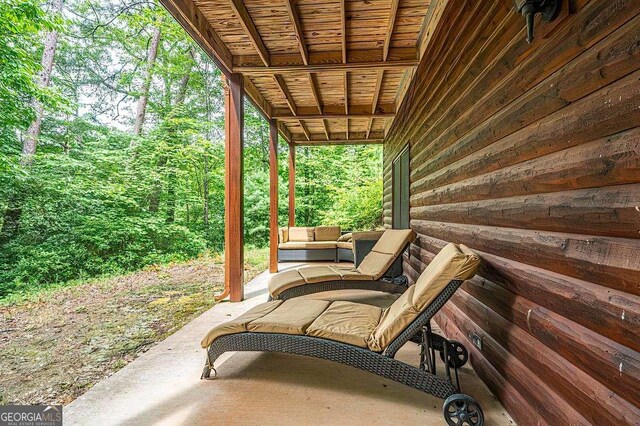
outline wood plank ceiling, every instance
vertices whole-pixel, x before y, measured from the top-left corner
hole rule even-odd
[[[357,143],[381,143],[393,120],[437,20],[438,11],[447,0],[160,0],[164,5],[214,60],[225,74],[243,73],[246,93],[266,117],[278,119],[280,133],[288,142],[299,145]]]

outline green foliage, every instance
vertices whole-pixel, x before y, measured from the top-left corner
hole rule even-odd
[[[0,228],[0,298],[77,279],[136,270],[150,264],[194,258],[208,252],[220,253],[224,245],[224,124],[220,73],[174,20],[155,2],[125,2],[121,0],[66,0],[65,21],[51,22],[38,0],[4,0],[0,5]],[[297,221],[299,225],[339,224],[345,229],[365,229],[380,226],[382,206],[382,151],[378,146],[339,147],[299,148],[297,155]],[[259,249],[268,245],[269,201],[268,125],[248,102],[245,109],[245,243]],[[144,77],[149,40],[155,26],[161,29],[161,43],[151,77],[148,105],[142,134],[136,137],[131,131]],[[33,119],[32,99],[44,102],[45,112],[35,158],[30,166],[20,165],[22,135]],[[60,32],[50,89],[37,86],[44,34],[54,28]],[[279,224],[287,224],[288,147],[282,141],[279,154],[280,199]],[[4,228],[12,214],[20,218],[17,232],[5,233]],[[248,263],[265,263],[266,250],[257,250]]]

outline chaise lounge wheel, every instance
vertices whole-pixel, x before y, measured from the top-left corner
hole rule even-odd
[[[449,366],[451,368],[459,368],[466,364],[468,360],[468,352],[466,348],[460,342],[453,340],[449,340]],[[445,361],[444,356],[444,351],[440,351],[440,357],[443,362]]]
[[[443,408],[445,419],[448,425],[453,426],[484,426],[484,417],[480,406],[474,399],[467,395],[463,394],[453,394],[446,399],[444,403]]]

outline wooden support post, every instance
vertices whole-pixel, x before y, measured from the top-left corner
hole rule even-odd
[[[276,120],[269,120],[270,127],[269,154],[270,180],[270,244],[269,267],[270,272],[274,273],[278,272],[278,129]]]
[[[295,144],[289,144],[289,204],[288,208],[289,212],[289,221],[288,226],[295,226]]]
[[[243,213],[243,122],[244,114],[243,101],[244,93],[243,76],[239,74],[232,74],[227,80],[227,87],[225,91],[225,285],[229,292],[231,302],[238,302],[244,299],[244,251],[243,228],[244,222]]]

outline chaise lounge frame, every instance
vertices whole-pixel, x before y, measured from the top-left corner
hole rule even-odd
[[[324,281],[316,283],[307,283],[287,289],[281,292],[275,297],[269,295],[268,300],[286,300],[297,297],[327,291],[351,289],[362,290],[370,290],[390,293],[401,294],[408,288],[405,280],[400,280],[401,283],[394,282],[397,277],[385,277],[388,272],[396,267],[395,265],[398,259],[401,259],[412,243],[408,242],[400,252],[398,256],[394,261],[378,280],[336,280]]]
[[[367,349],[335,341],[316,337],[275,333],[262,333],[246,332],[222,336],[216,339],[208,348],[206,362],[201,378],[209,380],[212,371],[217,374],[213,366],[216,359],[227,351],[253,351],[286,353],[325,359],[354,367],[409,386],[445,400],[445,418],[450,400],[459,404],[461,399],[466,403],[475,404],[475,409],[481,413],[480,407],[468,396],[459,394],[460,390],[456,371],[454,384],[449,371],[448,363],[445,363],[446,377],[437,376],[421,361],[420,369],[394,359],[397,352],[403,345],[425,330],[429,330],[430,321],[461,285],[463,280],[451,280],[435,299],[423,310],[421,314],[394,339],[381,354]],[[428,349],[444,351],[444,358],[448,360],[447,345],[441,343],[445,340],[440,336],[432,334],[429,340],[436,343],[430,348],[423,347],[423,352]]]

